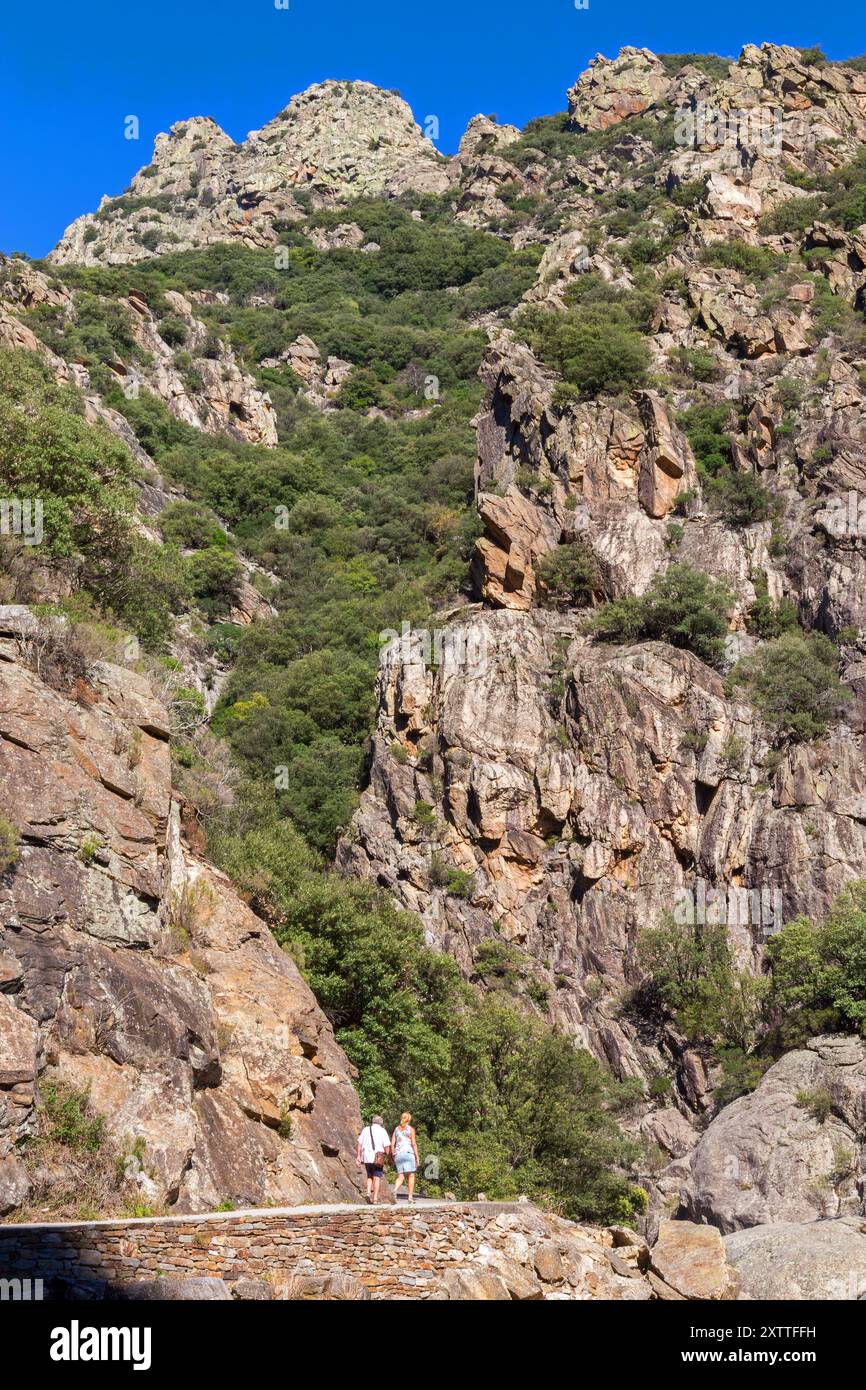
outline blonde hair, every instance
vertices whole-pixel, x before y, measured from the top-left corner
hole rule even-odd
[[[411,1121],[411,1112],[402,1112],[400,1120],[401,1126]]]

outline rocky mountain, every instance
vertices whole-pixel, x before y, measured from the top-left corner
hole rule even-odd
[[[174,125],[169,133],[157,136],[152,162],[138,173],[123,196],[103,199],[98,212],[77,218],[48,259],[57,264],[117,264],[143,260],[156,253],[191,248],[231,239],[252,248],[277,245],[276,221],[298,219],[303,209],[296,195],[302,194],[333,203],[354,196],[396,195],[409,190],[439,194],[448,185],[444,162],[418,128],[408,106],[397,93],[388,93],[365,82],[327,81],[305,90],[268,123],[237,146],[211,118],[198,117]]]
[[[817,1262],[795,1297],[845,1297],[837,1262],[862,1263],[866,1102],[860,1002],[814,1009],[807,1035],[786,1043],[788,1019],[743,1000],[770,987],[774,937],[799,918],[821,924],[866,869],[863,497],[866,493],[866,71],[768,43],[744,48],[737,62],[629,48],[594,61],[567,92],[567,110],[519,129],[477,115],[452,158],[441,157],[400,98],[360,82],[313,86],[240,146],[203,117],[173,127],[125,193],[74,222],[44,266],[4,263],[0,345],[36,356],[54,380],[82,391],[84,415],[137,458],[136,523],[144,536],[180,545],[197,587],[172,638],[174,658],[263,798],[288,788],[287,816],[318,846],[335,844],[339,872],[420,920],[425,947],[450,958],[477,991],[576,1041],[624,1087],[622,1124],[637,1146],[631,1175],[647,1195],[647,1234],[675,1216],[718,1227],[747,1296],[783,1287],[778,1260]],[[242,901],[179,827],[208,815],[168,766],[167,716],[127,670],[88,678],[81,700],[45,686],[27,659],[27,614],[10,607],[3,642],[9,696],[1,747],[21,842],[2,949],[10,972],[0,995],[21,1067],[9,1072],[8,1206],[36,1179],[17,1167],[10,1144],[26,1130],[37,1072],[57,1067],[112,1115],[112,1131],[146,1133],[160,1200],[202,1207],[224,1198],[293,1201],[354,1191],[345,1153],[357,1106],[332,1022],[370,1087],[383,1084],[332,955],[318,971],[330,1024],[266,927],[285,933],[303,910],[274,894],[275,862],[244,868]],[[723,928],[739,1002],[712,1025],[648,976],[645,931],[709,900]],[[214,525],[238,555],[227,607],[208,554]],[[206,910],[178,939],[172,906],[202,883]],[[46,597],[17,556],[8,563],[17,602]],[[157,990],[169,1030],[146,1041],[141,1012]],[[475,451],[471,507],[455,481],[468,448]],[[172,1120],[147,1127],[155,1093],[173,1096]],[[350,796],[366,733],[359,804]],[[383,628],[375,693],[369,657]],[[82,835],[100,843],[83,865]],[[67,594],[84,581],[66,564]],[[57,562],[44,583],[57,599]]]

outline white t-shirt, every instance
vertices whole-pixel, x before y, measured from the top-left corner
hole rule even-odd
[[[373,1163],[377,1152],[384,1152],[391,1142],[385,1129],[378,1124],[365,1127],[360,1136],[361,1155],[362,1162]]]

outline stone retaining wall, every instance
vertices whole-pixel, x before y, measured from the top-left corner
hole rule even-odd
[[[541,1214],[528,1203],[490,1203],[376,1207],[335,1205],[70,1224],[8,1225],[0,1227],[0,1278],[40,1278],[99,1296],[101,1285],[110,1289],[139,1280],[163,1276],[216,1276],[231,1282],[241,1279],[282,1280],[292,1276],[350,1275],[363,1283],[374,1298],[431,1297],[445,1271],[466,1268],[483,1244],[501,1252],[516,1235],[537,1234]]]

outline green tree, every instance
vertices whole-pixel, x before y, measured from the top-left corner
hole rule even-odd
[[[561,545],[538,561],[535,568],[543,596],[548,603],[572,606],[583,606],[591,602],[593,597],[601,588],[602,584],[597,563],[589,547],[578,540],[566,545]]]
[[[859,879],[849,884],[837,897],[824,923],[817,924],[804,917],[797,918],[773,936],[768,944],[768,954],[772,967],[772,1002],[775,1025],[785,1046],[794,1046],[813,1033],[824,1031],[852,1031],[866,1035],[866,879]]]
[[[849,692],[838,676],[839,651],[825,635],[789,628],[737,663],[729,678],[733,686],[741,686],[770,726],[780,735],[798,740],[812,739],[826,732],[828,721],[837,715]]]
[[[718,666],[724,655],[724,638],[727,631],[727,611],[732,600],[727,586],[684,563],[670,565],[664,574],[656,576],[645,595],[620,598],[601,605],[589,622],[590,630],[599,636],[615,641],[660,640],[690,650],[709,664]]]

